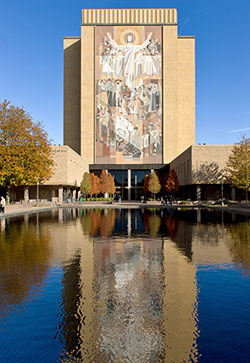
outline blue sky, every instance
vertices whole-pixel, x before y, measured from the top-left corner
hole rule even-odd
[[[145,8],[156,7],[177,8],[179,29],[179,35],[196,35],[196,143],[219,144],[228,144],[237,142],[243,133],[250,138],[250,0],[208,0],[144,1],[98,1],[94,2],[74,0],[39,0],[35,1],[25,0],[13,0],[1,2],[0,24],[0,101],[6,99],[18,106],[23,106],[32,116],[35,121],[42,121],[54,144],[62,144],[63,140],[63,36],[80,36],[81,9],[94,7],[98,8],[129,7]]]

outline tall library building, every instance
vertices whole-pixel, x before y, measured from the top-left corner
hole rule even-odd
[[[205,182],[194,180],[193,170],[203,164],[216,162],[220,168],[224,165],[232,146],[214,145],[195,145],[195,37],[188,35],[178,35],[177,9],[82,9],[81,36],[64,37],[64,143],[83,159],[88,170],[98,175],[104,169],[114,176],[117,191],[125,199],[131,200],[138,199],[143,192],[143,182],[145,175],[154,170],[160,174],[168,172],[171,167],[177,172],[180,188],[186,196],[195,199],[198,192],[203,200],[218,187],[218,179],[210,184],[211,192]]]

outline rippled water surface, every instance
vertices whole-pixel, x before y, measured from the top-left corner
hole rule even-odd
[[[159,362],[250,362],[250,221],[248,217],[204,210],[195,211],[94,209],[60,209],[44,213],[33,214],[15,218],[1,219],[0,244],[0,362],[84,362],[150,363]]]

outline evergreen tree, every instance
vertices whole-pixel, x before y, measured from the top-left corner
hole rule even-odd
[[[148,187],[149,191],[154,194],[154,200],[155,198],[155,194],[156,194],[160,191],[161,187],[158,176],[154,171],[149,175],[149,180]]]

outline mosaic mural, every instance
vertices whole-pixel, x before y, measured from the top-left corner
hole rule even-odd
[[[162,61],[161,26],[134,26],[130,27],[124,26],[97,26],[95,35],[96,55],[95,73],[96,79],[96,163],[120,164],[139,163],[162,163]]]

